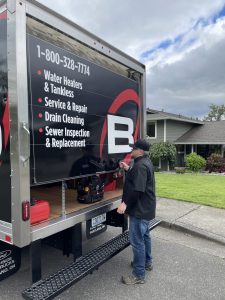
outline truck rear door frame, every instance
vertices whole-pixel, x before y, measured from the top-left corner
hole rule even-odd
[[[146,123],[145,116],[146,107],[145,106],[145,67],[139,62],[77,25],[35,1],[30,0],[26,1],[20,0],[7,0],[8,34],[8,38],[7,42],[8,52],[8,92],[10,107],[10,139],[11,147],[10,151],[11,161],[11,176],[12,184],[11,188],[12,202],[12,243],[18,247],[22,247],[28,245],[34,241],[70,227],[78,223],[94,217],[98,214],[112,210],[118,206],[120,199],[113,199],[112,202],[103,205],[100,203],[92,210],[74,213],[64,217],[32,227],[29,221],[22,221],[22,202],[30,200],[30,141],[29,130],[28,107],[27,61],[26,34],[27,15],[61,32],[63,27],[63,33],[79,41],[87,46],[125,66],[141,74],[140,92],[140,96],[142,100],[140,124],[143,124],[140,130],[140,136],[144,136]]]

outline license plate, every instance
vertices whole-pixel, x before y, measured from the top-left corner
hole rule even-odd
[[[91,223],[92,227],[96,226],[104,222],[105,220],[106,222],[106,213],[105,213],[103,214],[102,214],[93,218],[92,217]]]

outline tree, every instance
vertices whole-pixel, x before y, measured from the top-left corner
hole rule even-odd
[[[151,145],[150,150],[150,157],[153,161],[159,159],[163,160],[167,160],[172,163],[175,161],[176,155],[176,146],[168,142],[160,142],[162,143],[153,144]]]
[[[211,104],[209,107],[210,110],[207,116],[204,117],[204,121],[219,121],[223,119],[225,119],[225,105],[219,105]]]

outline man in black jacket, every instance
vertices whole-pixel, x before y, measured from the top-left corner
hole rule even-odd
[[[156,199],[155,194],[155,181],[153,167],[148,155],[149,147],[149,143],[143,139],[139,139],[133,146],[131,154],[131,157],[134,158],[134,163],[132,167],[129,167],[126,163],[121,162],[120,167],[126,171],[126,177],[123,190],[122,202],[119,206],[117,212],[121,214],[126,213],[129,215],[130,222],[129,229],[129,237],[133,252],[133,263],[132,261],[133,272],[131,276],[126,277],[122,277],[122,283],[129,284],[145,283],[145,270],[152,271],[151,240],[149,230],[149,221],[155,218]]]

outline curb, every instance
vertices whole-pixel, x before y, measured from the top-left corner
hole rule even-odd
[[[160,221],[162,222],[158,225],[160,226],[171,229],[179,231],[195,236],[206,239],[210,241],[218,243],[224,246],[225,246],[225,238],[222,237],[215,234],[210,233],[196,227],[185,224],[185,225],[178,224],[176,223],[163,220]]]

